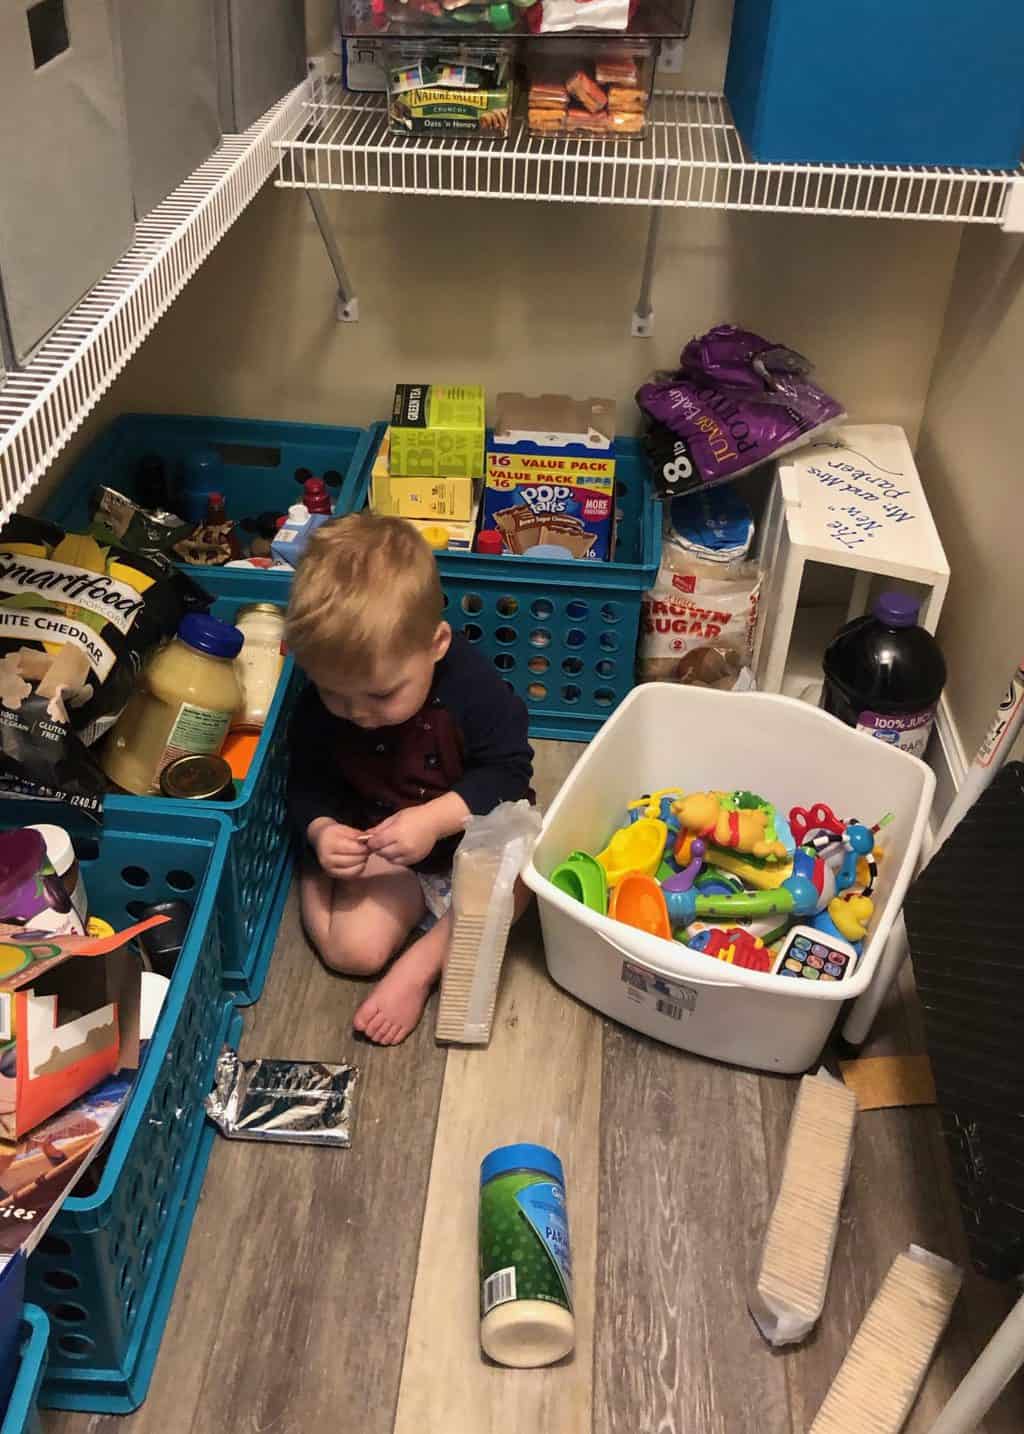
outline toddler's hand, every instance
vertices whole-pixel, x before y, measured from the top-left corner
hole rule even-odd
[[[422,808],[412,807],[401,810],[368,831],[367,848],[385,859],[402,866],[410,866],[426,857],[433,848],[438,838],[436,825],[431,815]]]
[[[326,874],[336,879],[354,878],[361,875],[367,863],[368,847],[364,834],[352,828],[336,822],[332,822],[319,828],[310,839],[320,865]]]

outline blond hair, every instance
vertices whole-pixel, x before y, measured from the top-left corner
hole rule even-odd
[[[431,549],[411,525],[402,519],[362,512],[325,524],[316,532],[295,573],[286,620],[286,640],[299,665],[314,675],[343,671],[365,677],[383,660],[400,661],[429,647],[441,621],[443,599],[437,567]]]

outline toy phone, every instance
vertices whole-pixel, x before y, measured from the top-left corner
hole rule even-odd
[[[789,930],[775,958],[771,973],[785,977],[829,982],[842,980],[853,973],[857,961],[857,953],[850,944],[807,925],[796,925]]]

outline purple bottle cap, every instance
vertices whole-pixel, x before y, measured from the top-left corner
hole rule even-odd
[[[920,601],[908,593],[896,591],[890,591],[880,594],[873,605],[873,615],[880,621],[892,627],[903,628],[915,625],[918,616],[920,605]]]

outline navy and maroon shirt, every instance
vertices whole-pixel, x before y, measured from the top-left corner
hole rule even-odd
[[[325,816],[363,831],[399,810],[423,804],[451,791],[459,793],[473,814],[486,814],[503,801],[534,800],[531,786],[533,752],[527,739],[528,711],[488,660],[457,633],[447,654],[437,664],[428,700],[417,714],[400,725],[368,730],[327,712],[313,683],[303,689],[290,728],[289,809],[301,836],[317,817]],[[428,872],[447,868],[460,838],[458,834],[442,840],[417,867]]]

